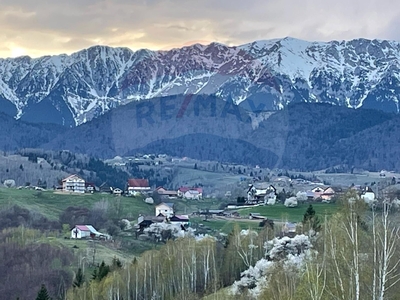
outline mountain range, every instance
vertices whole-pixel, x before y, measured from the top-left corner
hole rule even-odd
[[[291,103],[285,109],[272,112],[250,112],[232,102],[223,100],[215,96],[197,95],[193,96],[175,95],[134,102],[116,108],[93,120],[72,128],[61,126],[28,123],[0,113],[0,149],[10,151],[28,147],[50,150],[68,150],[74,153],[81,153],[100,158],[149,153],[162,154],[228,163],[259,165],[264,167],[288,169],[300,171],[311,171],[325,169],[348,171],[355,167],[377,172],[383,169],[400,171],[400,118],[398,114],[369,109],[349,109],[345,107],[323,103]]]
[[[206,46],[198,44],[168,51],[132,50],[125,48],[113,48],[105,46],[95,46],[69,55],[47,56],[34,59],[26,56],[15,58],[0,59],[0,111],[20,120],[36,123],[52,123],[73,127],[87,122],[114,108],[134,101],[174,95],[213,95],[251,111],[281,110],[291,103],[303,102],[312,103],[325,103],[352,108],[373,108],[388,112],[399,113],[400,81],[399,61],[400,55],[400,43],[395,41],[358,39],[349,41],[309,42],[290,38],[259,41],[243,45],[230,47],[216,42]]]

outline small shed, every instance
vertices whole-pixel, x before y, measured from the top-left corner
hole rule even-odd
[[[75,226],[71,231],[71,238],[74,239],[93,238],[98,238],[109,239],[110,237],[109,235],[98,232],[93,226],[89,225],[75,225]]]
[[[71,238],[74,239],[79,239],[86,238],[91,236],[91,232],[89,228],[85,225],[76,225],[71,231]]]

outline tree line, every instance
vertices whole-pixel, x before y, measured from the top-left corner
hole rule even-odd
[[[400,238],[396,222],[396,212],[392,202],[386,199],[380,207],[369,207],[354,193],[348,193],[340,200],[341,210],[332,216],[317,216],[310,206],[304,216],[303,225],[298,229],[298,233],[306,233],[292,237],[277,237],[271,229],[267,227],[259,231],[241,229],[237,227],[223,240],[212,237],[192,238],[183,238],[168,242],[160,249],[146,252],[139,258],[120,269],[110,273],[101,281],[87,281],[78,289],[69,289],[67,299],[195,299],[211,294],[218,295],[226,299],[297,299],[301,300],[318,299],[395,299],[400,291]],[[232,285],[239,281],[240,293],[236,294],[232,292]],[[302,242],[297,245],[292,241],[299,240],[304,241],[306,237],[312,245]],[[270,247],[271,243],[276,246],[273,251]],[[260,290],[253,292],[256,287]]]

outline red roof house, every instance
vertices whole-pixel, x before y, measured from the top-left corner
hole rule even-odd
[[[149,183],[147,179],[129,179],[128,182],[128,192],[129,194],[142,193],[150,191],[151,189],[149,185]]]

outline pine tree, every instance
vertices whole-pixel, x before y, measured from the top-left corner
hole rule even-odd
[[[92,273],[92,278],[90,279],[95,280],[96,280],[98,275],[97,273],[97,269],[94,269]]]
[[[112,261],[112,268],[113,270],[122,268],[122,261],[121,263],[120,259],[115,256],[114,257]]]
[[[84,282],[84,276],[81,268],[79,268],[74,281],[73,284],[74,287],[78,287],[79,288]]]
[[[110,266],[106,265],[104,261],[102,261],[102,262],[98,268],[99,269],[95,269],[92,274],[92,280],[95,280],[100,281],[105,277],[107,276],[110,271]]]
[[[36,298],[36,300],[51,300],[51,298],[49,297],[47,289],[45,285],[43,284],[41,286],[40,292],[39,290],[37,297]]]
[[[313,229],[315,231],[319,231],[321,228],[320,222],[318,217],[312,205],[309,205],[303,217],[303,221],[302,222],[304,226],[308,225],[309,227],[309,229]]]
[[[303,219],[303,223],[305,223],[315,217],[316,212],[315,211],[312,205],[310,204],[305,213]]]

